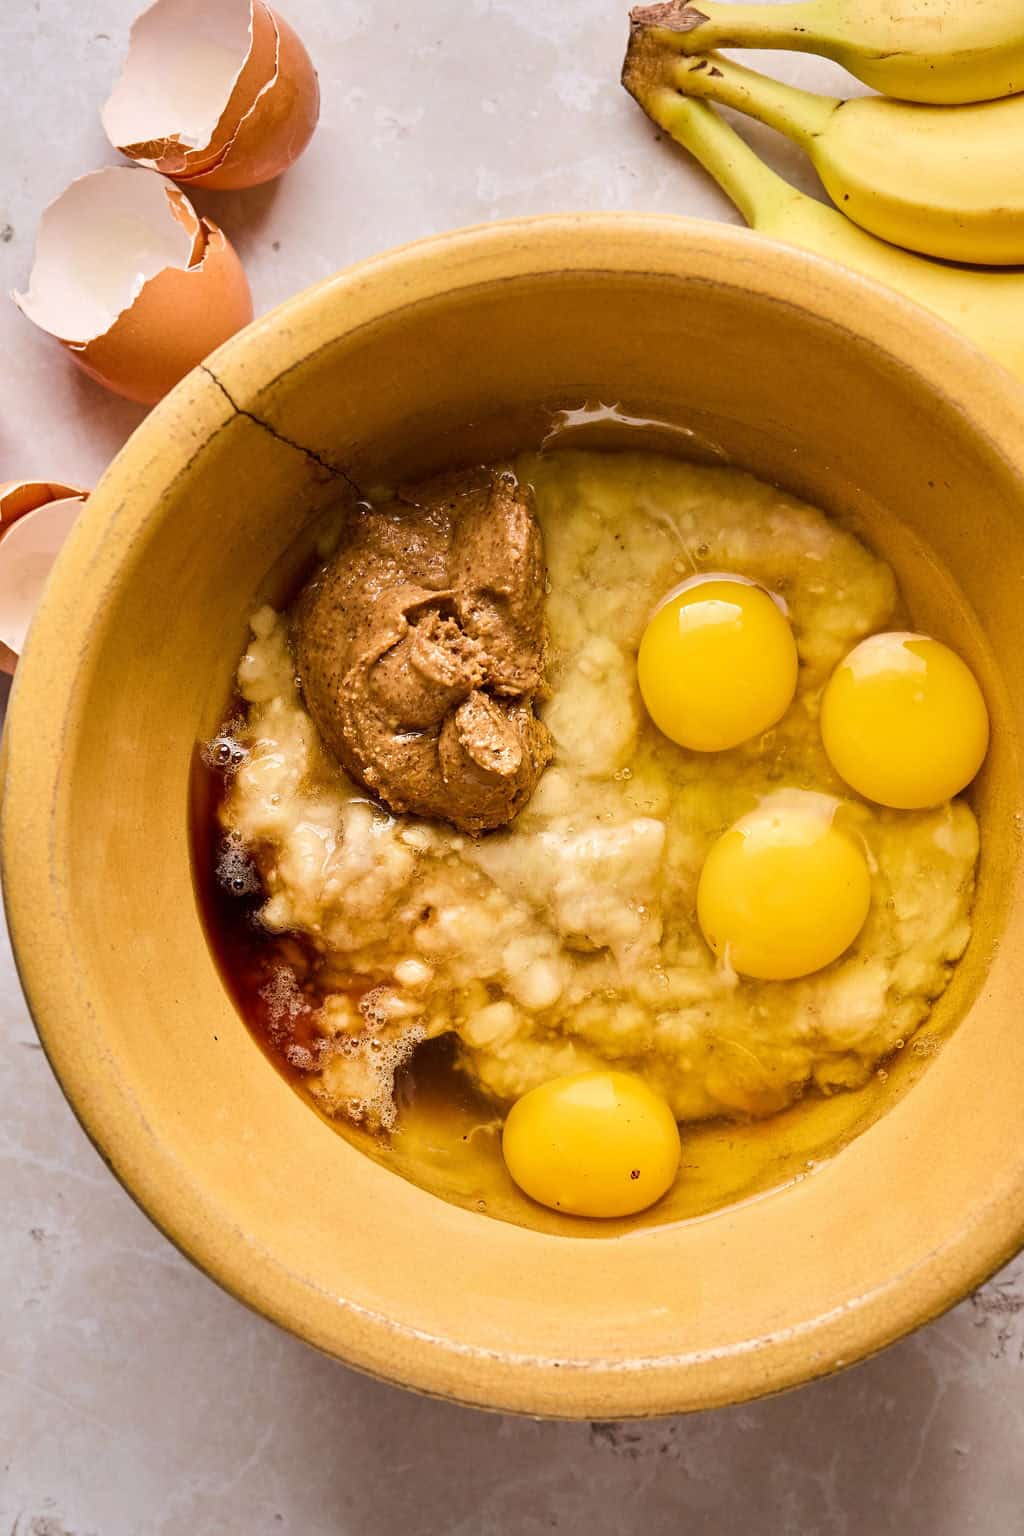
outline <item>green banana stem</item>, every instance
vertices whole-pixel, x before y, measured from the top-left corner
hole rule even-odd
[[[708,104],[688,99],[669,86],[656,86],[642,94],[633,93],[650,118],[699,161],[731,200],[749,225],[756,226],[779,201],[780,195],[792,196],[793,190],[785,180],[767,166],[732,128]]]
[[[717,3],[713,0],[667,0],[667,3],[639,6],[631,13],[635,23],[664,31],[661,41],[678,52],[691,53],[733,47],[778,48],[814,51],[820,7],[815,0],[798,0],[785,4]]]
[[[841,103],[838,99],[818,95],[775,80],[716,54],[696,57],[676,57],[671,68],[671,79],[686,95],[699,97],[736,109],[805,144],[817,137]]]

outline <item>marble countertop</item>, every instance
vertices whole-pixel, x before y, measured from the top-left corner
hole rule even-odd
[[[351,1373],[241,1308],[190,1266],[152,1227],[103,1167],[68,1110],[36,1042],[4,937],[0,970],[0,1536],[539,1536],[543,1533],[791,1533],[795,1536],[1008,1536],[1024,1523],[1024,1262],[1019,1261],[949,1315],[861,1367],[774,1401],[698,1416],[636,1424],[552,1425],[489,1415],[418,1398]],[[693,165],[656,135],[616,83],[626,34],[623,0],[287,0],[283,9],[307,43],[322,74],[324,117],[308,154],[280,183],[248,193],[196,198],[234,239],[251,276],[258,311],[376,249],[448,227],[526,213],[572,209],[639,209],[734,219],[726,202]],[[0,187],[0,283],[7,290],[26,281],[39,209],[76,175],[114,160],[96,116],[121,58],[134,0],[5,0],[0,10],[0,56],[5,60]],[[0,305],[0,480],[29,474],[90,485],[144,413],[94,387],[5,302]],[[817,61],[774,56],[774,72],[819,89],[850,89],[836,70]],[[813,175],[797,154],[765,129],[748,134],[791,179],[814,191]]]

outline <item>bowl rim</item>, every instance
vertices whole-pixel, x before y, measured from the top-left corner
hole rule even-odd
[[[126,471],[144,477],[152,447],[170,423],[194,418],[210,436],[239,411],[255,410],[265,388],[320,349],[304,343],[323,305],[331,303],[391,316],[424,297],[521,275],[626,271],[661,276],[691,276],[694,266],[729,285],[805,311],[853,334],[952,405],[1017,477],[1024,460],[1024,390],[1010,374],[930,313],[879,285],[814,255],[730,225],[659,215],[583,213],[526,217],[433,235],[370,258],[312,286],[252,323],[192,373],[134,431],[90,497],[87,517],[56,565],[13,685],[0,762],[0,877],[18,974],[47,1059],[85,1133],[129,1194],[186,1258],[247,1306],[346,1363],[384,1380],[471,1405],[548,1417],[625,1417],[703,1409],[783,1391],[867,1357],[954,1305],[1024,1246],[1024,1207],[1001,1190],[980,1221],[963,1223],[956,1240],[878,1285],[853,1315],[842,1309],[716,1358],[666,1356],[649,1361],[608,1361],[589,1369],[585,1388],[569,1362],[492,1353],[415,1330],[319,1293],[301,1310],[273,1254],[253,1252],[242,1232],[208,1229],[173,1196],[173,1167],[155,1139],[142,1141],[137,1123],[115,1113],[74,1041],[82,994],[74,969],[52,963],[63,943],[56,892],[64,878],[49,853],[49,825],[56,806],[61,736],[79,659],[122,550],[150,509],[124,506],[115,483]],[[176,447],[174,475],[160,471],[161,484],[171,484],[197,450],[195,436]],[[83,595],[77,579],[87,562],[94,578]],[[639,1365],[650,1365],[652,1390],[646,1391]],[[669,1387],[653,1388],[653,1377],[668,1372]],[[476,1363],[472,1381],[465,1376],[467,1356]],[[278,349],[258,344],[273,335]]]

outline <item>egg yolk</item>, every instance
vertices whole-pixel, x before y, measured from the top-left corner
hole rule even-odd
[[[698,922],[711,949],[728,967],[745,976],[769,980],[794,979],[811,973],[835,961],[853,942],[867,918],[870,901],[870,876],[864,851],[834,820],[835,801],[796,791],[777,806],[766,804],[738,821],[713,845],[701,872],[697,898]]]
[[[554,1079],[524,1094],[510,1110],[503,1131],[503,1153],[510,1175],[527,1195],[550,1208],[581,1216],[618,1217],[637,1213],[657,1201],[673,1183],[680,1158],[679,1131],[669,1105],[636,1074],[611,1069],[590,1071]]]
[[[730,749],[769,728],[786,712],[795,692],[798,663],[796,647],[788,621],[768,593],[751,583],[713,578],[688,586],[668,599],[652,616],[644,633],[638,654],[638,681],[645,705],[656,726],[675,743],[697,751],[709,752]]]
[[[973,674],[957,654],[937,640],[904,632],[873,635],[858,645],[835,670],[823,695],[820,724],[823,745],[835,770],[850,787],[868,799],[899,810],[921,809],[938,805],[960,792],[977,774],[989,745],[989,721],[985,701]]]

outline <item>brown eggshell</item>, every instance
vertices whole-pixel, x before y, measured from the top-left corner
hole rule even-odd
[[[101,110],[101,120],[110,142],[133,160],[147,168],[178,176],[203,168],[218,159],[256,93],[274,74],[277,40],[271,35],[254,61],[254,0],[191,0],[153,0],[132,22],[127,54],[121,74]]]
[[[20,480],[0,484],[0,540],[16,521],[45,506],[60,501],[78,500],[83,503],[88,494],[85,490],[56,482],[44,482],[32,480]],[[0,640],[0,671],[12,675],[17,665],[18,653]],[[2,579],[0,579],[0,603],[2,603]]]
[[[238,256],[218,226],[203,219],[206,242],[201,261],[185,270],[169,267],[150,279],[106,333],[83,345],[64,343],[78,365],[94,379],[126,398],[148,405],[158,400],[208,354],[252,320],[253,308],[248,282]]]
[[[0,538],[0,670],[13,674],[35,610],[48,578],[50,570],[84,503],[84,496],[76,492],[69,497],[47,499],[22,513]]]
[[[276,72],[270,84],[258,95],[219,162],[211,170],[188,176],[188,185],[224,190],[252,187],[275,178],[295,162],[310,141],[318,121],[320,102],[318,78],[309,55],[296,33],[282,17],[256,0],[255,11],[264,10],[273,23],[278,43]]]
[[[34,480],[21,480],[0,483],[0,538],[18,518],[48,503],[58,500],[77,497],[84,499],[88,493],[84,489],[55,482],[45,482]]]
[[[108,167],[75,180],[41,215],[28,291],[11,295],[28,319],[61,342],[89,375],[128,398],[147,404],[157,400],[200,360],[253,318],[249,287],[236,253],[216,225],[198,216],[183,191],[168,180],[135,167]]]
[[[196,37],[201,27],[188,0],[158,0],[135,21],[125,69],[100,115],[109,138],[129,159],[181,181],[221,189],[250,187],[277,176],[297,158],[310,139],[319,115],[319,86],[309,55],[292,29],[261,0],[250,0],[247,51],[239,50],[238,68],[230,87],[222,76],[219,88],[227,93],[223,105],[207,95],[203,109],[195,101],[174,103],[175,86],[161,94],[160,86],[189,75],[190,50],[195,48],[196,74],[202,79],[202,63],[210,40]],[[160,137],[123,143],[128,126],[154,120],[146,102],[160,97],[165,129],[180,109],[181,122]],[[210,0],[217,18],[231,14],[227,0]],[[173,51],[175,67],[169,70],[165,59]],[[205,133],[208,142],[196,142]]]
[[[191,181],[201,174],[215,169],[223,160],[243,121],[258,98],[274,81],[278,68],[278,33],[274,18],[263,0],[253,0],[251,15],[251,38],[249,52],[207,147],[186,154],[183,172],[166,171],[170,175]]]
[[[174,137],[142,143],[116,146],[125,155],[143,165],[173,178],[184,181],[215,167],[221,162],[243,119],[252,109],[257,97],[274,81],[278,65],[278,34],[273,17],[262,0],[252,0],[250,15],[250,36],[248,52],[240,62],[239,72],[207,145],[191,150]]]

